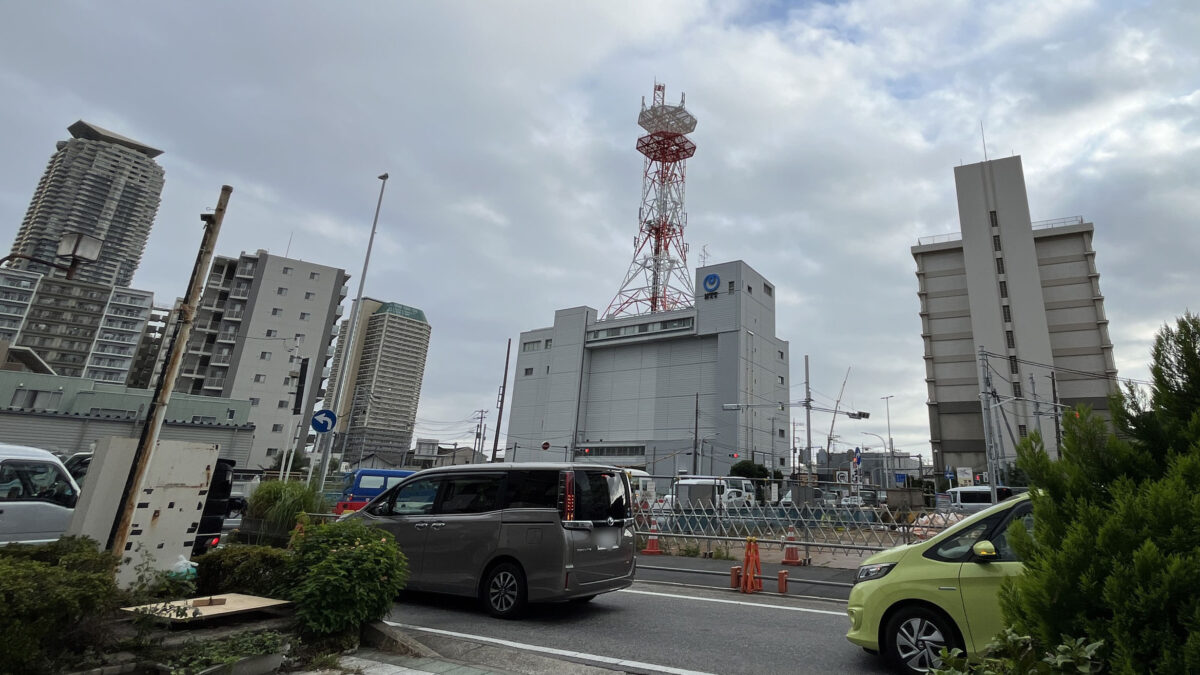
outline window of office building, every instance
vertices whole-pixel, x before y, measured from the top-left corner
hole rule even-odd
[[[278,287],[277,290],[277,295],[282,296],[286,296],[287,294],[288,289],[285,287]]]
[[[284,408],[288,408],[290,404],[287,400],[279,400],[277,404],[277,408],[283,409]]]
[[[277,308],[272,308],[271,313],[272,316],[278,316],[282,314],[282,308],[279,308],[275,307]]]
[[[1018,431],[1019,437],[1023,438],[1027,437],[1028,433],[1027,425],[1022,424],[1018,424]]]
[[[1018,398],[1022,398],[1022,390],[1020,382],[1014,382],[1012,386],[1013,392],[1013,396]]]
[[[311,316],[311,313],[305,312],[301,312],[299,316],[300,320],[304,321],[308,320]]]
[[[264,352],[260,352],[260,360],[268,361],[271,360],[271,352],[267,351],[262,351]]]
[[[999,284],[1000,295],[1003,299],[1008,297],[1008,290],[1006,281],[1000,281]]]
[[[293,270],[293,268],[288,266],[284,266],[282,269],[282,274],[286,275],[290,275]]]
[[[278,331],[274,329],[267,329],[265,332],[265,336],[269,338],[271,337],[275,337],[278,335]]]
[[[544,345],[545,349],[550,349],[552,346],[552,339],[546,339]]]
[[[317,272],[311,272],[310,275],[310,280],[318,280],[319,278],[319,273]]]
[[[1002,308],[1003,317],[1003,321],[1007,323],[1012,323],[1011,309],[1009,305],[1003,305]]]
[[[538,350],[541,344],[537,341],[530,341],[522,343],[522,352],[530,352]]]
[[[305,295],[305,300],[311,300],[315,298],[315,293],[311,292],[306,292]]]
[[[995,228],[998,227],[998,220],[996,211],[989,211],[990,226]]]
[[[993,243],[994,251],[998,252],[1002,250],[1001,247],[1001,241],[999,235],[993,235],[992,240],[993,238]]]
[[[1014,355],[1009,357],[1010,373],[1015,374],[1019,372],[1017,357]]]
[[[1006,341],[1008,349],[1015,348],[1015,341],[1014,332],[1009,329],[1006,333]]]
[[[1005,269],[1004,262],[1003,258],[996,258],[996,266],[998,274],[1005,274]]]
[[[266,377],[265,374],[255,374],[252,380],[256,383],[262,383],[266,381]]]
[[[297,333],[294,338],[296,344],[303,344],[305,340],[305,334],[301,333]]]
[[[532,376],[533,372],[533,368],[529,367],[531,368],[525,368],[524,371],[524,375],[527,376]]]
[[[763,288],[764,293],[768,296],[773,296],[773,289],[771,286],[764,283]]]
[[[785,377],[781,375],[782,376],[778,376],[778,384],[781,385],[785,384]]]
[[[259,405],[260,401],[260,399],[256,397],[251,397],[250,399],[249,397],[249,402],[252,407],[255,407]]]

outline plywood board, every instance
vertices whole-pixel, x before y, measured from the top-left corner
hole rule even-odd
[[[223,594],[169,602],[122,608],[126,612],[152,614],[167,622],[178,623],[283,607],[292,604],[287,601],[234,593]]]

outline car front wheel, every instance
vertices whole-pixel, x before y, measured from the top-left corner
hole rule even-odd
[[[503,562],[492,568],[485,580],[482,591],[482,599],[487,610],[491,615],[501,618],[516,618],[522,613],[526,605],[527,593],[525,577],[520,567],[513,563]]]
[[[942,615],[922,607],[911,607],[900,610],[889,620],[887,628],[887,658],[904,673],[924,673],[941,666],[940,651],[944,648],[952,649],[959,646],[953,629]]]

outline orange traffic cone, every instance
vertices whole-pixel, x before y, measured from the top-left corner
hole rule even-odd
[[[784,557],[780,564],[792,566],[798,566],[804,564],[799,555],[799,548],[796,543],[796,535],[794,525],[790,525],[786,539],[787,542],[784,548]]]
[[[755,537],[749,537],[746,544],[741,587],[742,593],[754,593],[762,590],[762,581],[759,577],[761,573],[761,566],[757,541]]]
[[[658,535],[658,531],[656,519],[652,518],[650,525],[650,532],[646,548],[640,552],[644,555],[660,555],[664,552],[659,548]]]

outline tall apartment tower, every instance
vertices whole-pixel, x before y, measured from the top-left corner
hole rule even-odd
[[[150,319],[153,296],[151,292],[47,276],[31,271],[0,268],[0,339],[31,348],[60,375],[124,384],[130,372],[145,326]]]
[[[132,281],[147,242],[159,204],[164,182],[164,170],[154,159],[161,151],[83,121],[78,121],[67,128],[73,138],[59,142],[39,183],[12,247],[12,252],[54,263],[60,238],[70,232],[90,235],[103,241],[98,260],[79,269],[75,279],[111,286],[128,286]],[[16,259],[12,268],[50,273],[54,268],[26,259]]]
[[[198,308],[175,389],[179,392],[223,397],[251,402],[249,421],[257,427],[247,467],[270,467],[281,452],[306,434],[299,426],[306,424],[314,404],[321,394],[321,385],[332,350],[335,322],[344,310],[340,304],[348,292],[344,270],[273,255],[261,250],[253,254],[242,253],[239,257],[215,256]],[[304,392],[297,392],[300,362],[309,358],[308,376]],[[301,396],[300,415],[292,414],[296,394]],[[176,332],[173,320],[166,329],[167,340]]]
[[[363,298],[361,321],[353,332],[353,346],[350,351],[349,366],[343,394],[334,409],[339,419],[336,451],[342,451],[344,433],[345,462],[371,453],[408,451],[411,447],[424,371],[432,329],[422,310],[400,304]],[[339,339],[334,356],[331,383],[337,383],[345,354],[345,344]],[[345,335],[348,322],[356,316],[356,305],[340,328],[340,334]]]
[[[911,250],[917,265],[932,448],[936,469],[971,467],[975,473],[987,470],[984,424],[990,418],[991,435],[998,440],[996,465],[1002,468],[1015,461],[1014,442],[1038,429],[1052,457],[1057,455],[1055,410],[1082,403],[1102,412],[1107,410],[1107,395],[1114,390],[1116,371],[1092,245],[1094,225],[1079,216],[1031,223],[1021,159],[1016,156],[957,167],[955,173],[961,233],[923,238]],[[992,386],[988,389],[983,373],[985,366]]]

